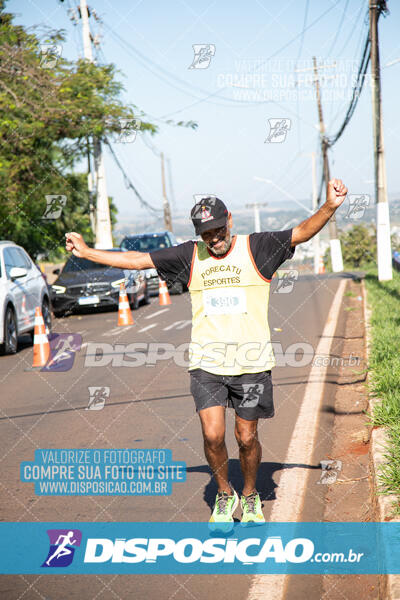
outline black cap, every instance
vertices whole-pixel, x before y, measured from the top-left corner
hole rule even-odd
[[[191,218],[195,229],[195,233],[198,235],[208,230],[224,226],[226,224],[228,216],[228,211],[224,203],[219,198],[210,196],[204,198],[195,204],[191,211]]]

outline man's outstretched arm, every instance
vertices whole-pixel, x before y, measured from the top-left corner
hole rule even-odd
[[[329,181],[327,193],[326,201],[317,212],[307,219],[302,222],[292,230],[291,246],[296,246],[296,245],[307,241],[322,229],[337,209],[343,202],[347,194],[347,188],[340,179],[334,179]]]
[[[123,269],[135,269],[139,270],[143,269],[154,268],[154,265],[149,253],[133,251],[110,252],[106,250],[101,250],[88,247],[84,241],[81,235],[75,232],[70,232],[65,234],[66,238],[66,250],[73,253],[75,256],[88,259],[92,261],[104,264]]]

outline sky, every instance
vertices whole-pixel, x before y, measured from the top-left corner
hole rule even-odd
[[[139,131],[134,141],[113,143],[113,147],[131,179],[147,202],[156,208],[162,207],[160,150],[168,157],[172,175],[173,195],[168,187],[173,213],[190,214],[194,194],[215,194],[240,215],[247,203],[266,202],[271,206],[287,209],[291,197],[311,208],[312,186],[312,152],[316,152],[317,176],[320,181],[319,129],[315,91],[312,81],[312,57],[316,56],[321,80],[323,112],[328,136],[335,134],[344,120],[368,27],[368,0],[248,0],[240,2],[233,0],[90,0],[89,5],[100,19],[90,18],[91,33],[99,36],[100,49],[95,52],[98,62],[113,62],[120,72],[118,76],[124,85],[123,100],[137,106],[160,130],[154,137]],[[382,71],[382,103],[388,190],[390,198],[400,197],[400,170],[398,166],[400,69],[399,2],[388,0],[389,14],[379,20],[380,52]],[[342,178],[351,193],[374,195],[372,110],[370,81],[368,77],[352,119],[341,138],[330,151],[331,177]],[[7,10],[15,14],[15,21],[27,27],[40,24],[65,31],[67,38],[60,51],[65,58],[75,59],[83,55],[81,23],[73,25],[68,10],[77,8],[75,0],[8,0]],[[109,151],[105,149],[108,194],[113,197],[122,219],[147,215],[133,193],[126,188],[122,176]],[[195,44],[210,45],[210,59],[207,68],[191,68]],[[175,122],[192,120],[199,124],[196,130],[166,124],[171,118]],[[270,137],[271,127],[278,121],[285,127],[281,137]]]

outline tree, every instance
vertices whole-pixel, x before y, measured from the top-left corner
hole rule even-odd
[[[359,268],[364,264],[372,263],[376,262],[377,249],[376,242],[376,233],[375,229],[370,230],[365,224],[356,224],[350,229],[339,234],[339,236],[342,248],[343,260],[345,267],[350,268]],[[330,253],[328,250],[324,257],[329,269],[330,267]]]
[[[91,240],[89,217],[89,199],[85,174],[74,174],[74,168],[85,156],[94,136],[101,139],[113,132],[119,132],[121,119],[133,121],[137,114],[136,106],[125,106],[119,98],[122,86],[116,79],[116,68],[112,65],[97,66],[82,59],[74,63],[57,56],[53,61],[43,60],[41,44],[55,47],[65,39],[62,32],[47,31],[40,35],[13,24],[13,16],[4,11],[5,0],[0,1],[0,238],[10,239],[24,246],[33,256],[54,251],[63,243],[65,230],[78,229]],[[49,201],[46,196],[67,196],[59,219],[43,219]],[[158,128],[142,119],[141,129],[155,133]],[[112,211],[115,218],[115,206]]]

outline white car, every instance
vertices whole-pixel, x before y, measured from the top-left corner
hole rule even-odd
[[[41,308],[47,332],[51,332],[51,317],[49,295],[47,284],[41,272],[23,248],[10,241],[0,241],[0,351],[5,354],[14,354],[17,350],[17,341],[18,335],[29,332],[33,335],[35,312],[36,306]]]

